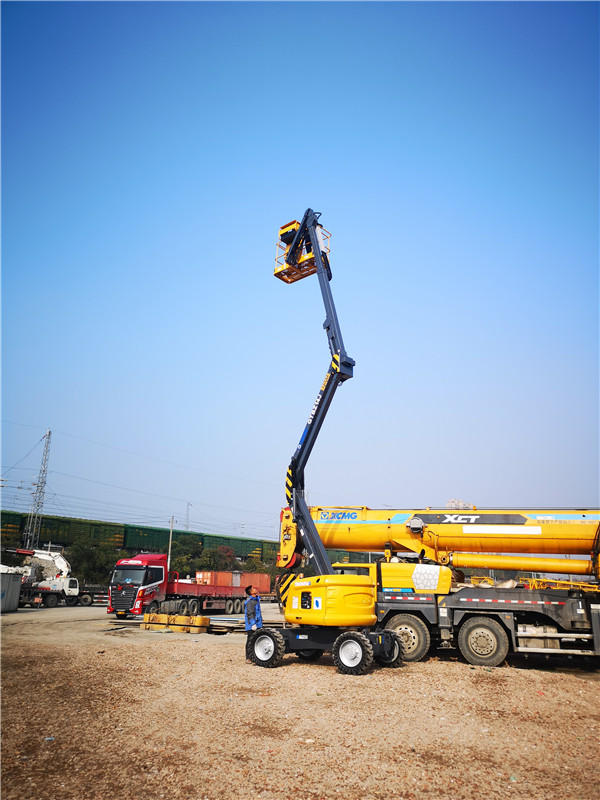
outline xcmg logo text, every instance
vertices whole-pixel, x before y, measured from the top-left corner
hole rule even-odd
[[[320,519],[323,520],[356,520],[358,515],[357,516],[357,512],[321,512]]]

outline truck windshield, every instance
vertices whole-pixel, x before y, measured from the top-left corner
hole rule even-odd
[[[143,567],[141,568],[117,568],[113,570],[111,577],[110,584],[141,585],[145,571]]]

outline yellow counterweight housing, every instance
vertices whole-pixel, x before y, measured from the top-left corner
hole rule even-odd
[[[349,627],[364,627],[373,626],[377,620],[375,609],[376,599],[376,581],[369,575],[338,575],[337,574],[298,579],[291,585],[287,594],[285,608],[285,621],[291,624]]]

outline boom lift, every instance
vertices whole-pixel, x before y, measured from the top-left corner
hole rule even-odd
[[[285,621],[292,626],[277,630],[262,627],[252,637],[248,653],[255,664],[265,667],[278,666],[286,652],[292,652],[305,661],[317,660],[324,651],[331,650],[334,662],[341,673],[362,674],[370,667],[374,659],[382,666],[397,667],[402,663],[403,647],[397,632],[376,627],[376,581],[371,575],[337,575],[318,533],[304,496],[305,482],[305,468],[337,388],[353,375],[354,362],[346,353],[330,288],[331,272],[328,257],[328,234],[318,222],[320,214],[308,208],[300,222],[293,221],[280,228],[275,275],[286,283],[292,283],[314,274],[318,277],[326,313],[325,325],[331,357],[331,362],[287,471],[285,491],[292,518],[317,576],[303,579],[293,574],[286,585],[287,601],[285,609]],[[296,566],[301,560],[294,555],[292,561]]]

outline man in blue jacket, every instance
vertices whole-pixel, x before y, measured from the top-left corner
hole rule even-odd
[[[246,652],[246,659],[250,661],[250,645],[252,634],[258,629],[263,627],[263,624],[259,593],[257,589],[250,585],[245,588],[247,598],[244,604],[245,624],[245,630],[247,635]]]

